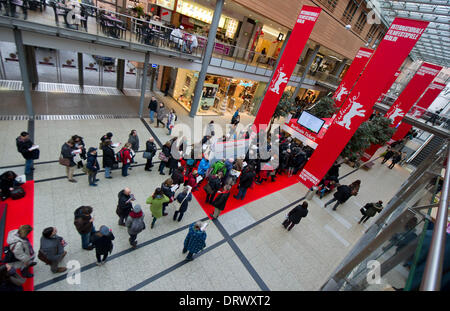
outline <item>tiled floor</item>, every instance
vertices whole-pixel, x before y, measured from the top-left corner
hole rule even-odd
[[[142,121],[137,119],[115,119],[63,121],[35,121],[35,142],[41,146],[41,161],[56,161],[35,166],[35,250],[39,249],[39,241],[42,230],[49,226],[55,226],[68,243],[64,265],[74,260],[81,264],[81,284],[71,286],[66,280],[66,275],[54,275],[41,261],[35,268],[35,285],[37,290],[179,290],[259,290],[265,286],[271,290],[317,290],[323,283],[356,242],[373,219],[362,225],[357,224],[360,205],[381,199],[386,203],[409,175],[409,171],[400,167],[390,170],[379,162],[369,171],[360,170],[344,179],[343,183],[349,183],[356,179],[362,179],[360,194],[350,199],[335,212],[321,207],[331,196],[322,199],[314,198],[310,201],[309,215],[288,233],[282,228],[281,223],[289,209],[282,209],[305,195],[307,189],[300,183],[265,197],[219,218],[219,224],[210,223],[207,232],[207,247],[193,262],[183,263],[184,256],[181,252],[188,225],[207,216],[195,199],[189,204],[189,209],[180,223],[172,221],[173,207],[168,207],[169,215],[158,220],[154,229],[150,229],[151,214],[145,201],[167,176],[160,176],[155,168],[152,172],[145,172],[142,166],[135,167],[125,179],[117,170],[113,172],[113,179],[108,180],[100,173],[98,187],[88,187],[87,176],[77,176],[78,184],[69,183],[64,176],[64,170],[57,162],[61,145],[73,134],[84,136],[87,146],[97,146],[100,136],[109,131],[114,133],[113,141],[125,143],[131,129],[136,129],[140,138],[141,150],[150,134]],[[73,225],[73,211],[81,205],[93,205],[96,229],[104,224],[111,227],[116,237],[112,258],[105,266],[96,267],[94,253],[82,250],[80,238]],[[129,186],[144,210],[147,227],[138,237],[140,248],[130,251],[126,229],[118,226],[115,211],[118,191]],[[0,131],[5,134],[0,136],[0,167],[23,164],[23,160],[16,150],[14,138],[23,130],[27,129],[28,121],[0,121]],[[177,123],[185,123],[191,126],[198,120],[189,118],[184,108],[168,103],[176,109],[179,118]],[[203,118],[202,125],[206,125],[213,118],[217,124],[225,124],[232,116]],[[162,143],[169,139],[166,129],[151,126]],[[350,167],[342,164],[341,175],[351,171]],[[240,122],[250,122],[251,118],[244,115]],[[143,159],[138,155],[138,164],[144,163]],[[23,167],[13,168],[21,174]],[[75,103],[80,95],[72,95]]]

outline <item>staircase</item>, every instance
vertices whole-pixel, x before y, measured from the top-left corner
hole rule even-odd
[[[447,141],[443,138],[435,135],[431,135],[424,143],[421,148],[418,149],[419,152],[414,153],[408,161],[408,163],[416,167],[432,154],[434,154],[438,149],[441,146]],[[449,125],[443,127],[446,129],[449,129]]]

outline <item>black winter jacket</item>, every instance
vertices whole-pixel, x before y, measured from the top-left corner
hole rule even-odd
[[[130,199],[130,196],[125,194],[124,195],[124,190],[123,190],[119,192],[118,197],[118,204],[121,215],[126,216],[127,216],[132,209],[132,205],[131,200],[129,203],[125,203]]]
[[[33,158],[33,153],[32,151],[28,151],[28,149],[32,147],[33,143],[30,139],[25,141],[21,141],[19,136],[16,139],[16,143],[17,149],[22,155],[26,160],[34,159]]]
[[[289,220],[295,224],[298,224],[300,221],[302,217],[306,217],[308,213],[308,212],[307,208],[303,208],[302,205],[298,205],[288,213]]]
[[[114,163],[116,163],[114,151],[110,146],[103,146],[102,151],[103,149],[103,168],[108,167],[112,168]]]
[[[352,193],[352,189],[347,185],[343,185],[338,187],[337,188],[337,192],[334,193],[334,197],[340,202],[338,203],[343,203],[345,202],[351,197]]]
[[[108,252],[112,252],[113,246],[112,240],[116,239],[111,231],[109,234],[105,236],[101,236],[101,238],[96,232],[92,237],[92,242],[96,250],[96,253],[103,254],[107,254]]]

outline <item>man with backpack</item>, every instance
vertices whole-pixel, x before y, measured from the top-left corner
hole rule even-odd
[[[29,233],[34,229],[29,225],[22,225],[18,229],[12,230],[8,233],[7,240],[8,245],[4,252],[5,252],[5,257],[3,261],[4,263],[8,263],[15,269],[21,269],[21,275],[26,278],[32,278],[33,274],[29,270],[32,266],[36,265],[35,258],[35,253],[31,244],[28,238]]]
[[[116,154],[116,157],[117,161],[122,163],[122,176],[126,177],[127,175],[128,177],[128,169],[130,166],[132,160],[131,151],[130,152],[131,145],[130,143],[126,143],[122,149]]]

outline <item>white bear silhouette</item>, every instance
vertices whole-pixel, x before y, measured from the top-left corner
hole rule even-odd
[[[350,130],[351,122],[352,118],[356,116],[359,116],[364,117],[366,110],[360,108],[364,106],[359,103],[354,101],[360,96],[358,94],[358,97],[354,96],[350,101],[352,106],[350,108],[348,112],[342,117],[341,121],[336,122],[337,124],[342,126]]]
[[[343,84],[339,89],[336,96],[335,97],[337,101],[341,101],[341,97],[348,94],[348,90],[347,89]]]
[[[279,90],[281,83],[286,83],[288,80],[285,73],[281,71],[281,69],[280,68],[277,77],[277,78],[273,84],[273,86],[269,89],[272,91],[276,93],[277,94],[279,94]]]
[[[395,122],[395,118],[399,116],[402,117],[403,117],[405,113],[399,108],[395,108],[394,112],[389,116],[389,120],[390,119],[393,121],[391,122]]]

